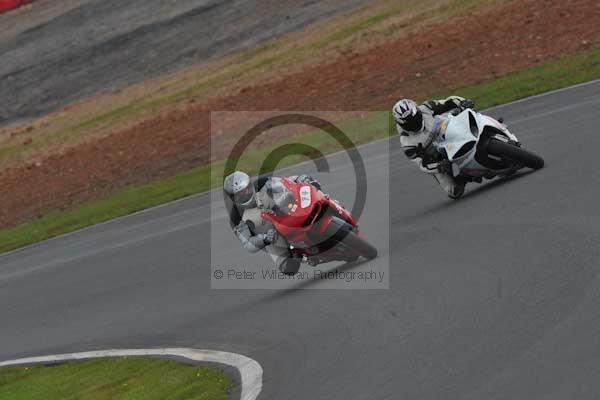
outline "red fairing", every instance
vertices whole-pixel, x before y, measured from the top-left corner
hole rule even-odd
[[[25,4],[33,2],[35,0],[0,0],[0,13],[13,9],[17,8]]]
[[[285,214],[276,214],[268,212],[263,212],[263,218],[267,219],[273,222],[277,231],[285,237],[291,244],[305,246],[310,246],[313,244],[308,232],[315,231],[321,233],[325,232],[330,223],[332,218],[330,213],[322,215],[322,212],[328,209],[341,218],[345,220],[351,225],[356,226],[356,222],[349,212],[338,203],[313,186],[307,183],[297,183],[283,177],[283,184],[292,191],[295,199],[294,203],[288,205],[288,212]]]

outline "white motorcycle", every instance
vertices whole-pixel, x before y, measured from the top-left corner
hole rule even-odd
[[[522,148],[516,136],[511,133],[503,122],[469,109],[462,110],[458,109],[448,115],[448,119],[442,123],[440,134],[433,142],[433,146],[437,151],[437,157],[438,165],[442,165],[440,172],[451,173],[457,181],[482,183],[483,178],[489,179],[511,175],[523,168],[540,169],[544,166],[544,160],[537,155]],[[445,164],[447,170],[443,170]]]

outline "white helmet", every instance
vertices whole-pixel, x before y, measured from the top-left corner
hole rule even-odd
[[[402,129],[408,132],[417,133],[422,131],[424,127],[422,112],[414,101],[409,99],[403,99],[396,103],[393,108],[393,117],[397,124],[401,126]]]
[[[240,171],[236,171],[225,178],[223,187],[225,192],[237,206],[244,208],[254,207],[255,203],[255,192],[253,184],[251,183],[249,175]]]

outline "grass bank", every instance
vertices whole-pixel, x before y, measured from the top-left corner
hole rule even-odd
[[[223,169],[223,162],[216,162],[215,164],[202,166],[165,179],[161,179],[142,186],[128,187],[104,200],[87,203],[77,209],[64,212],[54,212],[30,223],[8,229],[0,230],[0,252],[4,252],[120,216],[210,189],[221,180],[219,175]],[[600,78],[600,49],[592,49],[581,53],[552,60],[543,64],[478,84],[462,88],[454,88],[451,92],[475,99],[480,109],[504,103],[543,92]],[[359,119],[340,124],[355,144],[362,144],[388,135],[388,113],[384,111],[371,113]],[[291,140],[288,140],[270,145],[249,153],[240,167],[256,173],[263,159],[275,148]],[[308,133],[303,141],[308,141],[324,153],[339,150],[339,146],[317,133]],[[285,158],[283,165],[291,165],[301,160],[301,156]],[[423,98],[447,96],[451,93],[424,93]]]
[[[107,95],[85,101],[79,105],[42,118],[43,122],[39,121],[30,123],[14,138],[0,139],[0,165],[26,159],[35,155],[51,153],[135,121],[143,120],[159,112],[168,110],[191,101],[200,101],[219,92],[226,92],[237,85],[245,85],[268,76],[279,76],[303,65],[334,55],[375,39],[366,39],[378,36],[388,38],[406,34],[417,22],[421,23],[444,19],[482,5],[501,1],[497,0],[379,0],[374,5],[345,16],[337,17],[301,32],[290,34],[218,61],[208,62],[173,75],[134,85],[112,96]],[[32,141],[27,145],[22,145],[28,138]]]
[[[192,366],[169,360],[146,358],[130,358],[113,358],[67,363],[49,366],[13,367],[0,369],[0,399],[23,400],[58,400],[69,399],[110,400],[114,399],[129,400],[137,399],[154,400],[226,400],[233,384],[222,372],[212,368],[201,366]]]

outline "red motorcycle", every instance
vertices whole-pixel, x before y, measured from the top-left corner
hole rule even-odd
[[[355,261],[361,256],[369,260],[377,257],[377,249],[365,240],[359,231],[357,223],[351,214],[338,202],[332,199],[310,183],[298,183],[286,178],[273,178],[268,192],[275,205],[274,212],[263,212],[261,217],[272,222],[279,234],[283,236],[288,242],[293,255],[300,257],[310,265],[334,261]]]

